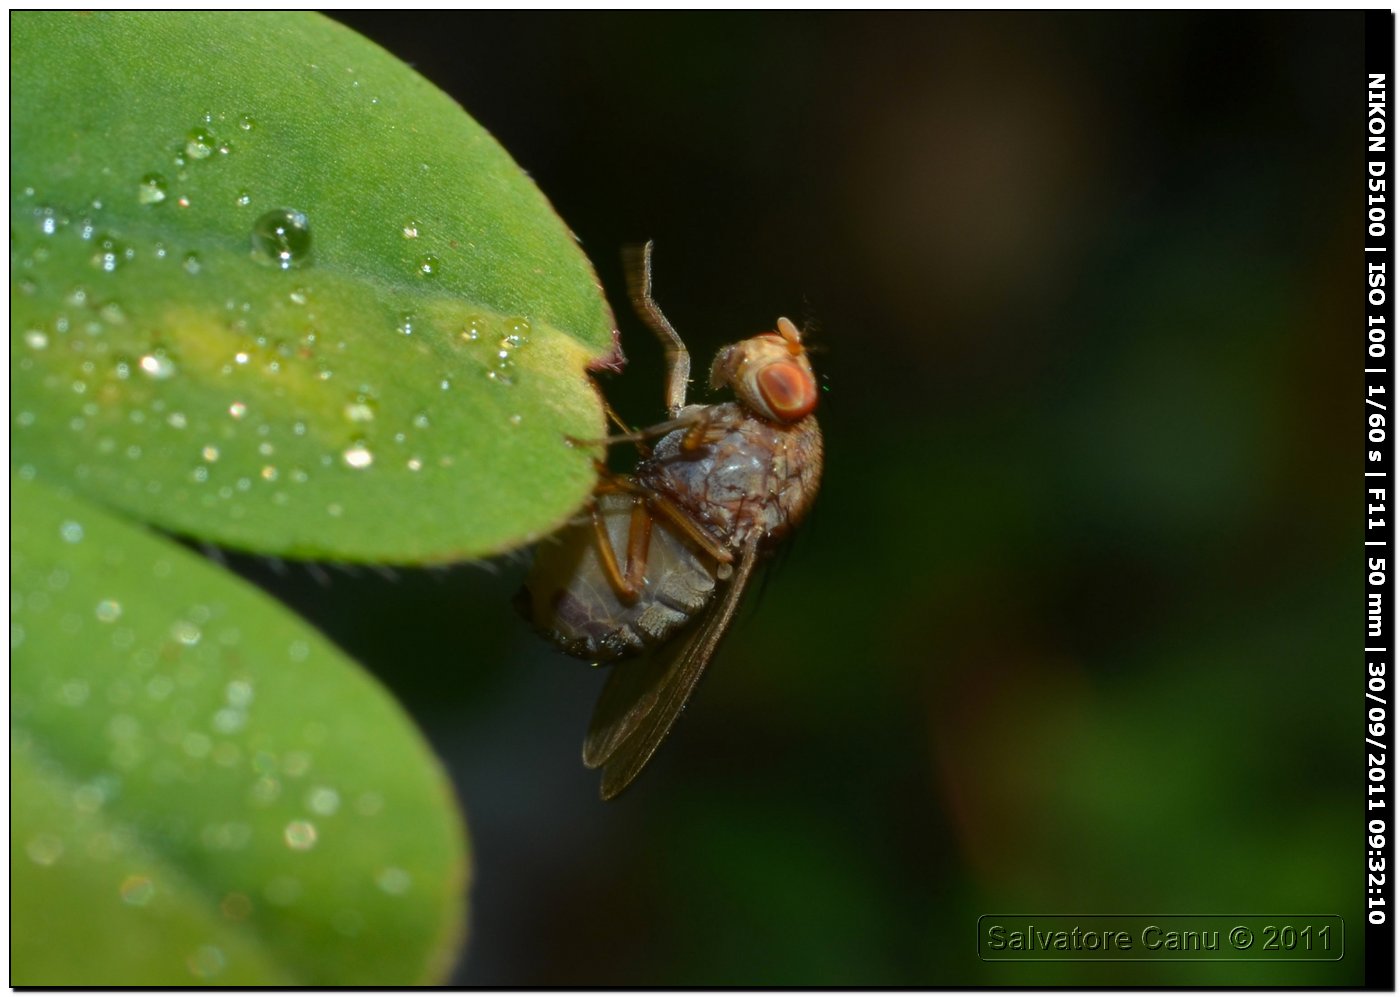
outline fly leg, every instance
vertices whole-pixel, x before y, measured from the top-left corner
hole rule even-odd
[[[699,411],[696,418],[681,440],[680,447],[683,452],[692,453],[711,441],[710,433],[712,421],[711,415],[713,408],[704,408]]]
[[[612,435],[596,440],[583,440],[573,437],[565,437],[572,445],[580,447],[607,446],[625,442],[639,442],[657,438],[678,429],[689,429],[704,421],[703,412],[697,412],[639,429]]]
[[[711,534],[688,513],[667,496],[646,487],[629,478],[608,475],[605,470],[599,469],[606,477],[597,488],[597,493],[624,492],[640,497],[654,516],[664,518],[678,529],[699,548],[723,566],[727,566],[733,562],[734,554],[718,543]]]
[[[681,442],[682,451],[692,452],[711,441],[711,429],[713,421],[709,407],[698,407],[687,414],[647,427],[609,436],[601,440],[585,441],[569,438],[577,446],[611,445],[622,442],[638,442],[659,437],[680,429],[685,429],[686,433]]]
[[[690,355],[682,340],[661,311],[651,295],[651,255],[653,244],[649,240],[643,247],[627,247],[623,252],[624,267],[631,300],[638,314],[659,339],[666,353],[668,370],[666,385],[666,403],[669,414],[674,417],[684,408],[690,369]]]
[[[611,588],[622,602],[629,605],[636,602],[644,582],[651,534],[652,518],[643,496],[633,496],[628,535],[625,572],[619,565],[603,515],[596,502],[592,504],[591,515],[600,563]]]
[[[567,437],[572,444],[578,446],[594,446],[598,445],[607,446],[617,442],[634,442],[639,453],[643,457],[649,456],[651,449],[643,444],[647,436],[632,429],[604,398],[603,403],[606,416],[612,424],[621,430],[620,434],[606,437],[601,440],[591,441],[582,441],[571,437]]]

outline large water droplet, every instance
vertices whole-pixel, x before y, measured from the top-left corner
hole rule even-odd
[[[424,257],[419,261],[418,268],[418,272],[421,276],[432,278],[438,276],[441,268],[441,261],[435,256],[429,255]]]
[[[420,223],[415,220],[410,220],[402,225],[402,234],[405,239],[415,239],[419,237],[420,231]]]
[[[290,209],[275,209],[260,216],[254,224],[252,231],[252,245],[255,258],[285,269],[305,264],[309,258],[311,246],[311,234],[307,217],[303,212]]]
[[[166,200],[168,186],[165,177],[157,173],[149,173],[142,177],[138,190],[138,203],[145,205],[152,205],[160,203]]]
[[[362,443],[356,443],[342,453],[342,459],[347,466],[356,469],[368,468],[373,462],[373,453]]]
[[[192,159],[206,159],[214,153],[217,145],[217,141],[211,132],[204,128],[195,128],[188,134],[184,148],[185,153]]]
[[[256,127],[257,123],[255,119],[250,115],[245,114],[240,117],[238,121],[238,125],[241,130],[250,131]]]

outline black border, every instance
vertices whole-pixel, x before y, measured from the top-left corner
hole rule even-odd
[[[1366,278],[1364,339],[1366,452],[1363,483],[1365,503],[1373,508],[1378,497],[1370,490],[1380,488],[1380,505],[1389,506],[1397,497],[1392,486],[1393,462],[1390,438],[1394,430],[1394,310],[1390,300],[1395,280],[1393,259],[1396,184],[1390,119],[1395,107],[1389,99],[1394,80],[1394,15],[1388,11],[1364,12],[1364,77],[1365,114],[1363,138],[1367,184],[1366,221],[1362,268]],[[1367,919],[1362,929],[1366,988],[1394,990],[1394,890],[1393,837],[1399,828],[1394,817],[1392,766],[1394,714],[1387,701],[1393,696],[1393,659],[1388,650],[1396,638],[1390,627],[1393,611],[1394,537],[1390,508],[1378,516],[1367,509],[1364,548],[1366,600],[1380,597],[1379,637],[1368,614],[1363,668],[1367,683],[1363,709],[1367,721],[1366,773],[1363,787],[1367,829],[1378,818],[1385,821],[1384,843],[1377,849],[1367,833],[1362,887]],[[1370,184],[1375,169],[1385,178],[1384,221],[1377,229],[1373,221]],[[1384,74],[1384,90],[1379,92],[1384,117],[1373,126],[1371,74]],[[1371,417],[1380,414],[1388,430],[1379,443],[1371,438]],[[1369,280],[1379,262],[1386,281],[1385,292],[1377,296]],[[1384,328],[1384,353],[1373,355],[1370,330]],[[1386,568],[1373,586],[1370,559],[1379,555],[1386,559]],[[1374,709],[1386,719],[1387,735],[1373,737]],[[1371,780],[1373,754],[1382,756],[1381,780]],[[1371,680],[1378,665],[1387,678],[1378,694]],[[1377,859],[1386,877],[1380,885],[1373,885]],[[1379,924],[1370,919],[1376,911],[1385,914]]]

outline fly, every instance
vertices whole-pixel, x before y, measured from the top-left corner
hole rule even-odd
[[[731,389],[736,399],[711,405],[686,404],[691,356],[651,296],[651,243],[626,254],[628,287],[635,308],[667,350],[666,422],[609,438],[606,443],[660,439],[629,475],[613,475],[604,468],[585,517],[539,546],[520,601],[524,612],[546,636],[568,653],[598,663],[613,663],[583,744],[584,765],[602,770],[601,797],[610,800],[633,782],[672,728],[729,627],[757,563],[776,548],[805,517],[818,491],[823,452],[822,437],[814,415],[818,387],[798,328],[787,318],[778,318],[774,329],[722,348],[710,368],[710,387]]]

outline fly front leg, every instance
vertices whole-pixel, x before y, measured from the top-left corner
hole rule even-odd
[[[598,440],[583,440],[573,437],[565,437],[572,445],[580,447],[601,446],[609,446],[625,442],[637,442],[658,438],[678,429],[692,429],[698,425],[708,423],[703,410],[672,419],[644,428],[611,435]]]
[[[643,247],[627,247],[623,253],[624,267],[631,300],[638,314],[660,340],[667,357],[666,403],[669,414],[674,418],[685,405],[690,368],[690,355],[682,340],[661,311],[651,295],[651,255],[653,244],[649,240]]]
[[[618,442],[633,442],[640,456],[644,458],[650,455],[651,449],[642,442],[649,437],[634,430],[627,424],[604,398],[603,405],[607,417],[612,424],[622,431],[618,434],[611,435],[597,441],[580,441],[570,437],[568,438],[573,445],[593,446],[597,445],[608,446]]]
[[[726,430],[722,423],[716,427],[713,407],[707,407],[698,411],[690,427],[680,441],[680,449],[686,453],[692,453],[723,435]],[[712,433],[712,429],[717,429],[717,433]]]

